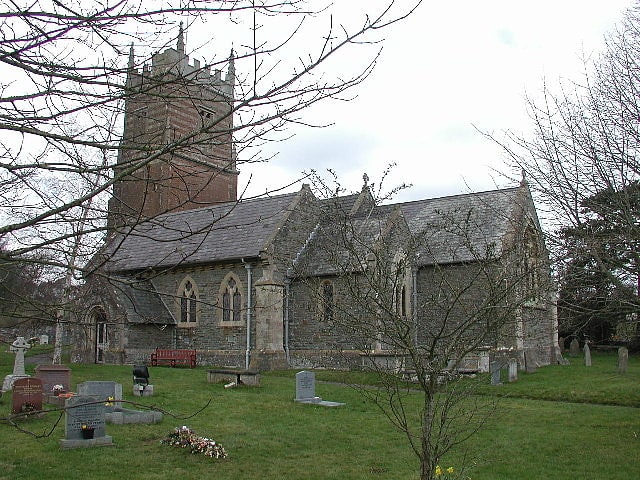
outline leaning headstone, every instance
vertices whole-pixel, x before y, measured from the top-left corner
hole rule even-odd
[[[517,381],[518,377],[518,364],[516,359],[509,359],[508,366],[508,380],[509,382],[513,382]]]
[[[592,364],[590,349],[587,341],[585,344],[583,348],[584,352],[584,362],[585,366],[589,367],[593,365]]]
[[[10,351],[16,354],[13,370],[12,374],[6,376],[3,382],[2,392],[12,390],[14,382],[18,379],[28,377],[25,372],[24,353],[27,349],[31,348],[31,345],[26,341],[24,337],[17,337],[10,347]]]
[[[490,366],[491,374],[491,385],[500,385],[501,383],[501,368],[502,366],[500,362],[496,361],[492,362]]]
[[[71,448],[112,445],[112,437],[105,434],[105,406],[103,400],[97,397],[76,395],[67,399],[65,403],[65,438],[60,441],[63,448]],[[92,438],[88,438],[84,431],[89,429],[92,433]]]
[[[569,352],[571,356],[579,356],[580,352],[579,344],[578,340],[575,338],[571,341],[570,345]]]
[[[621,373],[626,373],[628,366],[628,349],[625,347],[620,347],[618,350],[618,372]]]
[[[78,395],[82,395],[96,397],[104,401],[111,400],[115,401],[115,406],[120,406],[119,401],[123,399],[122,390],[122,384],[111,381],[87,381],[77,385],[77,391]]]
[[[554,352],[553,353],[555,360],[556,363],[560,365],[569,365],[570,363],[562,354],[560,350],[560,346],[554,348]]]
[[[41,379],[28,377],[17,379],[13,384],[12,407],[12,413],[16,414],[21,413],[27,413],[42,410],[43,398],[43,387]]]
[[[325,401],[322,398],[315,395],[315,373],[308,371],[301,371],[296,374],[296,396],[295,401],[301,403],[310,403],[330,407],[342,406],[345,403]]]

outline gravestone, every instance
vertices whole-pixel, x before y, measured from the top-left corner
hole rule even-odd
[[[331,407],[341,406],[345,403],[325,401],[322,398],[315,395],[315,373],[308,371],[301,371],[296,374],[296,396],[295,401],[301,403],[308,403]]]
[[[491,374],[491,385],[501,385],[501,373],[502,363],[497,361],[493,361],[490,366]]]
[[[569,352],[571,356],[579,356],[580,352],[579,343],[578,341],[575,337],[571,342]]]
[[[39,337],[39,343],[42,345],[48,344],[49,342],[49,336],[46,334],[41,334]]]
[[[478,371],[482,373],[485,373],[490,371],[490,355],[488,351],[482,351],[479,353],[478,366]]]
[[[585,366],[589,367],[593,365],[592,364],[590,349],[587,341],[585,344],[583,348],[584,352],[584,362]]]
[[[571,364],[569,362],[562,354],[559,347],[555,347],[554,350],[553,354],[555,359],[555,362],[560,365],[567,365]]]
[[[537,358],[535,351],[531,349],[527,349],[524,353],[525,361],[525,369],[527,373],[535,373],[537,369],[538,365]]]
[[[563,337],[559,337],[558,342],[558,346],[561,354],[564,353],[565,349],[565,340]]]
[[[28,377],[25,372],[24,359],[24,352],[32,346],[24,339],[26,338],[20,336],[14,341],[10,347],[10,351],[16,354],[13,370],[12,374],[6,376],[3,383],[2,391],[8,391],[12,389],[14,382],[18,379]]]
[[[96,397],[104,401],[108,400],[110,396],[115,401],[114,406],[120,406],[119,400],[123,400],[122,391],[122,384],[111,381],[87,381],[77,385],[77,389],[78,395],[82,395]]]
[[[16,379],[13,385],[12,412],[13,414],[24,413],[31,411],[38,411],[42,410],[43,398],[43,388],[41,379],[28,377],[24,378]]]
[[[618,350],[618,372],[621,373],[626,373],[628,366],[628,349],[625,347],[620,347]]]
[[[314,372],[306,371],[301,371],[296,374],[296,396],[295,400],[298,402],[315,403],[321,401],[320,397],[315,396],[315,376]]]
[[[63,365],[38,365],[35,369],[35,377],[40,378],[43,383],[43,391],[47,394],[52,394],[54,385],[62,385],[65,392],[69,392],[71,389],[71,370],[67,367]]]
[[[516,359],[509,359],[508,366],[508,381],[510,382],[514,382],[518,380],[518,364]]]
[[[60,441],[63,448],[71,448],[112,445],[113,444],[111,436],[106,435],[105,428],[105,407],[103,399],[97,397],[76,395],[67,399],[65,403],[65,438]],[[84,439],[82,427],[87,426],[93,428],[93,438],[89,439]]]

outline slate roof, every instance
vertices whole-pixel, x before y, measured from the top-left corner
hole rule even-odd
[[[319,201],[325,212],[296,260],[295,264],[316,275],[332,274],[352,263],[352,268],[358,268],[356,257],[362,258],[366,249],[375,243],[396,209],[400,211],[412,235],[418,236],[417,261],[419,265],[454,263],[499,256],[505,247],[505,238],[513,228],[518,202],[527,197],[519,196],[519,187],[430,199],[376,207],[373,211],[366,209],[367,215],[350,217],[349,224],[353,232],[345,232],[340,218],[345,218],[357,202],[358,194]],[[113,273],[183,265],[203,264],[259,257],[296,204],[296,193],[235,202],[163,215],[135,227],[127,234],[116,237],[107,246],[105,253],[109,260],[105,268]],[[355,256],[351,249],[354,237],[361,243]]]
[[[419,235],[417,252],[420,254],[418,264],[423,265],[461,262],[477,260],[483,258],[500,256],[506,247],[505,242],[508,233],[512,232],[515,226],[514,222],[521,221],[518,217],[519,207],[518,203],[524,199],[519,194],[520,187],[415,201],[399,204],[411,232],[415,235]]]
[[[519,193],[518,187],[506,189],[422,200],[376,207],[371,215],[350,218],[345,224],[340,215],[328,215],[324,223],[318,225],[296,261],[292,271],[302,275],[331,275],[360,268],[360,264],[356,257],[361,260],[384,232],[394,211],[399,208],[408,228],[405,248],[416,254],[416,263],[420,266],[464,262],[499,257],[506,247],[505,242],[508,234],[513,231],[513,222],[517,220]],[[410,249],[409,244],[411,234],[415,239]]]
[[[233,202],[191,210],[166,214],[157,217],[136,226],[126,234],[119,234],[109,242],[105,249],[105,258],[109,259],[105,267],[108,271],[117,272],[140,270],[152,267],[159,268],[180,265],[189,265],[258,257],[273,233],[284,219],[298,193]]]
[[[127,312],[127,318],[129,322],[138,323],[146,323],[173,324],[177,323],[175,319],[169,312],[152,283],[148,281],[137,282],[133,284],[128,283],[128,279],[121,279],[123,280],[114,282],[114,291],[122,305]]]

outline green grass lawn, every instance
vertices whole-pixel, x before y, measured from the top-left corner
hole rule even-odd
[[[222,385],[206,383],[206,366],[193,369],[158,367],[149,368],[156,395],[141,402],[167,411],[162,422],[154,425],[107,425],[107,433],[112,436],[116,446],[90,449],[61,450],[59,440],[64,437],[64,422],[56,412],[47,413],[44,418],[20,421],[20,427],[39,434],[51,433],[41,439],[25,434],[4,422],[0,423],[0,479],[61,479],[91,477],[95,479],[244,479],[416,479],[418,465],[402,435],[394,430],[375,405],[364,399],[356,389],[333,382],[370,383],[370,375],[324,371],[317,372],[317,394],[328,400],[347,402],[343,408],[328,408],[294,403],[295,385],[292,371],[262,375],[261,386],[225,390]],[[631,357],[627,374],[621,375],[615,372],[615,355],[594,354],[593,367],[583,367],[580,359],[572,359],[572,365],[540,368],[535,374],[521,374],[517,383],[491,387],[487,376],[481,394],[499,397],[495,413],[482,431],[442,463],[459,467],[465,457],[472,480],[521,479],[633,479],[640,474],[640,358]],[[228,451],[228,459],[214,460],[160,444],[160,440],[176,426],[187,425],[201,435],[216,439]],[[88,380],[112,380],[122,383],[126,400],[141,400],[131,395],[131,366],[71,365],[73,385]],[[13,356],[0,352],[0,376],[11,373]],[[0,398],[0,417],[10,414],[10,393]]]

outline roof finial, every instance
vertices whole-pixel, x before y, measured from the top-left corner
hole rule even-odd
[[[177,49],[178,53],[184,55],[185,53],[184,32],[183,34],[183,24],[184,23],[180,22],[179,27],[179,31],[177,39]]]
[[[527,184],[526,170],[523,167],[521,170],[521,185]]]
[[[129,57],[128,62],[128,66],[129,70],[132,70],[133,69],[135,64],[134,57],[134,46],[133,41],[130,46]]]
[[[235,81],[235,73],[234,52],[232,47],[229,57],[228,62],[228,68],[227,73],[225,79],[226,82],[232,85],[234,85]]]
[[[368,187],[369,178],[367,174],[368,173],[364,173],[362,178],[364,183],[363,188],[364,189]]]

